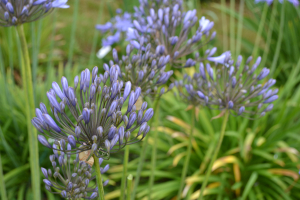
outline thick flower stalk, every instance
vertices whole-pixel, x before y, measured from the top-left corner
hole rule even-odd
[[[65,149],[66,150],[70,151],[72,148],[70,144],[66,144],[65,140],[61,140],[59,147],[56,146],[55,148],[59,148],[61,150],[53,150],[54,154],[49,157],[53,167],[53,171],[50,169],[41,168],[41,170],[44,175],[45,179],[43,181],[47,190],[54,194],[60,194],[63,198],[75,200],[83,198],[84,199],[95,199],[98,195],[98,189],[95,184],[91,184],[91,181],[95,180],[96,177],[92,175],[94,172],[91,166],[84,161],[80,160],[80,156],[78,152],[74,161],[70,153],[64,153]],[[106,172],[109,168],[108,163],[104,168],[100,168],[102,174]],[[108,179],[103,183],[104,187],[108,183]],[[99,158],[100,166],[104,159]]]
[[[196,15],[198,11],[194,10],[190,10],[184,13],[182,10],[181,4],[176,4],[169,7],[163,7],[159,8],[145,7],[144,10],[148,9],[149,11],[144,13],[150,13],[146,17],[146,23],[142,17],[140,17],[133,21],[134,28],[129,28],[127,32],[127,40],[133,40],[137,39],[141,36],[144,36],[148,42],[152,44],[153,52],[155,52],[155,47],[160,46],[164,47],[163,51],[164,55],[170,55],[170,62],[173,67],[190,67],[203,60],[211,56],[216,52],[216,48],[204,51],[204,55],[199,55],[199,49],[203,48],[206,44],[214,38],[216,34],[215,32],[211,33],[211,30],[215,23],[208,20],[203,17],[199,20]],[[196,29],[196,32],[191,35],[192,29]],[[193,57],[188,59],[184,59],[186,56]],[[197,22],[200,25],[197,27]]]
[[[130,13],[126,12],[125,11],[122,15],[122,10],[118,8],[116,12],[118,14],[108,22],[104,24],[99,24],[95,26],[95,28],[103,33],[110,33],[109,36],[108,36],[102,40],[102,46],[110,46],[120,41],[122,37],[122,33],[124,33],[128,30],[126,29],[133,27],[132,19],[132,15]]]
[[[260,73],[256,74],[255,72],[260,63],[261,59],[259,56],[251,68],[248,63],[252,60],[252,56],[248,58],[244,66],[241,66],[242,56],[239,56],[235,65],[233,60],[230,59],[230,54],[227,54],[224,65],[212,68],[208,62],[205,67],[201,62],[199,68],[199,73],[195,73],[192,77],[185,75],[183,80],[175,83],[179,90],[180,95],[185,101],[194,105],[202,105],[222,110],[229,110],[230,114],[237,115],[264,116],[268,111],[272,110],[273,106],[272,102],[278,98],[278,89],[270,89],[277,81],[273,79],[270,79],[261,84],[262,80],[266,78],[270,70],[266,68],[263,68]]]
[[[44,16],[48,14],[55,8],[66,8],[70,7],[66,4],[68,0],[0,0],[0,26],[16,26],[16,25],[34,21],[39,19]]]
[[[77,75],[74,80],[74,87],[69,86],[66,78],[62,76],[62,90],[56,82],[52,82],[52,88],[47,93],[54,118],[49,115],[44,103],[40,103],[40,109],[36,109],[36,117],[32,119],[32,123],[43,135],[38,136],[39,141],[46,147],[52,148],[44,136],[54,139],[54,144],[58,145],[60,140],[67,140],[73,148],[72,150],[67,150],[67,152],[81,152],[91,150],[91,155],[104,158],[109,159],[111,153],[117,152],[125,146],[142,140],[151,128],[146,124],[153,117],[153,108],[147,109],[147,102],[143,103],[140,110],[137,111],[135,104],[141,93],[141,88],[137,87],[133,92],[131,82],[127,81],[124,85],[122,81],[117,80],[118,76],[118,72],[117,68],[113,66],[103,74],[98,74],[98,67],[93,68],[91,80],[90,77],[90,71],[86,68],[81,74],[80,83]],[[56,97],[62,100],[59,102]]]
[[[126,55],[119,60],[116,49],[113,50],[113,58],[114,62],[111,62],[111,66],[116,66],[119,71],[119,79],[125,82],[130,81],[134,89],[140,87],[141,89],[142,96],[156,96],[161,95],[173,88],[173,84],[171,83],[167,91],[163,86],[160,91],[157,91],[159,87],[164,85],[169,79],[173,72],[172,70],[166,72],[165,69],[170,59],[170,56],[166,56],[159,50],[155,53],[151,53],[151,44],[147,44],[147,46],[143,49],[143,44],[135,41],[131,44],[127,45],[126,51]],[[104,69],[109,72],[109,66],[105,64]],[[134,49],[137,48],[138,50]]]

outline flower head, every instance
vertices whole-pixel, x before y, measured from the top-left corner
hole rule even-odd
[[[91,75],[88,68],[81,72],[81,76],[80,83],[77,75],[74,80],[74,87],[69,86],[67,79],[64,76],[61,81],[62,85],[62,90],[56,82],[52,82],[52,87],[47,94],[51,106],[51,110],[54,117],[49,114],[44,104],[40,103],[40,109],[36,109],[36,117],[32,119],[32,124],[43,134],[38,136],[39,141],[46,147],[53,148],[43,135],[55,140],[53,143],[57,145],[62,140],[68,141],[73,148],[71,151],[81,152],[90,150],[98,157],[109,158],[110,154],[118,151],[126,145],[134,143],[143,139],[150,129],[147,123],[153,116],[153,108],[147,109],[147,105],[145,102],[140,110],[136,111],[135,103],[141,94],[141,89],[139,86],[133,91],[131,81],[125,82],[117,80],[119,72],[117,68],[113,66],[103,74],[98,74],[98,67],[94,68]],[[57,96],[61,101],[57,101]]]
[[[128,30],[127,37],[132,40],[139,37],[136,35],[144,36],[148,42],[149,42],[154,46],[164,45],[165,47],[163,54],[166,55],[170,55],[170,63],[175,67],[190,67],[195,65],[197,61],[203,61],[208,55],[212,56],[213,52],[209,50],[204,53],[206,55],[200,56],[198,52],[200,48],[201,48],[214,38],[216,34],[215,32],[211,33],[211,29],[215,24],[204,17],[202,17],[199,21],[196,15],[198,11],[194,10],[190,10],[184,13],[180,2],[180,3],[162,7],[151,7],[144,5],[143,10],[148,10],[148,12],[145,11],[146,16],[138,18],[132,22],[136,31]],[[184,61],[180,58],[187,56],[192,56],[195,53],[194,57]],[[195,33],[190,37],[192,28],[197,28]],[[197,24],[199,24],[198,29]]]
[[[77,152],[75,160],[74,161],[69,153],[64,153],[64,148],[71,149],[71,144],[66,144],[65,141],[62,141],[59,147],[55,147],[61,149],[61,151],[53,150],[54,154],[49,156],[51,162],[53,167],[53,171],[50,169],[46,169],[42,167],[41,170],[45,178],[43,181],[47,190],[55,194],[60,194],[63,198],[72,199],[95,199],[98,195],[98,189],[95,185],[91,186],[91,181],[95,180],[95,176],[92,176],[93,170],[91,166],[84,161],[80,160],[80,156]],[[109,169],[109,165],[107,165],[103,168],[100,168],[101,174],[105,173]],[[100,166],[102,163],[103,159],[99,158]],[[104,186],[108,184],[108,179],[103,184]]]
[[[14,26],[16,25],[34,21],[46,15],[51,12],[54,8],[66,8],[70,7],[66,4],[68,0],[29,0],[31,1],[25,0],[17,0],[19,1],[11,0],[0,0],[0,25],[3,26]]]
[[[227,109],[234,115],[257,115],[262,116],[273,108],[273,104],[269,104],[277,99],[278,89],[270,89],[276,82],[274,79],[270,79],[262,84],[259,83],[269,74],[269,69],[263,68],[261,72],[257,74],[255,72],[260,63],[261,59],[260,56],[255,62],[252,67],[249,67],[249,63],[253,57],[249,57],[243,67],[241,67],[242,58],[240,55],[234,66],[234,61],[230,59],[230,54],[228,54],[224,61],[225,63],[220,67],[216,66],[215,71],[208,62],[206,66],[200,62],[199,73],[195,73],[192,78],[187,75],[185,75],[183,80],[175,83],[179,90],[180,95],[185,101],[194,105],[202,105],[222,110]]]
[[[164,87],[159,91],[157,91],[159,87],[164,85],[169,79],[173,72],[172,70],[167,72],[165,71],[166,65],[169,62],[170,56],[166,56],[162,54],[160,48],[165,48],[162,46],[152,49],[151,44],[147,44],[145,48],[141,41],[138,43],[128,44],[126,50],[126,55],[119,60],[116,49],[113,50],[113,56],[114,60],[111,64],[111,66],[116,66],[119,71],[119,77],[123,82],[129,81],[132,83],[132,87],[136,88],[140,87],[141,89],[142,96],[155,96],[156,94],[161,95],[170,90],[173,86],[173,84],[170,85],[168,90],[166,92]],[[109,66],[104,64],[105,70],[109,71]],[[133,47],[135,46],[140,48],[137,50]],[[154,51],[157,53],[151,53]]]
[[[114,34],[112,35],[110,35],[102,40],[102,45],[105,46],[110,46],[114,44],[115,43],[119,42],[122,36],[121,33],[127,31],[127,29],[133,27],[132,21],[132,17],[130,13],[124,12],[122,15],[122,10],[120,9],[117,10],[117,15],[108,22],[105,24],[99,24],[95,26],[97,30],[101,31],[103,33],[110,32]]]

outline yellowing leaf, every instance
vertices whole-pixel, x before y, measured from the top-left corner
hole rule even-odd
[[[175,157],[173,160],[173,165],[174,167],[177,166],[177,165],[181,158],[185,156],[186,154],[186,152],[183,152],[181,153],[176,156]]]
[[[299,174],[291,170],[283,169],[269,169],[268,171],[272,173],[272,174],[283,175],[288,176],[294,179],[294,181],[298,180],[299,178]]]
[[[173,116],[167,116],[167,119],[172,122],[182,127],[187,130],[191,129],[190,128],[190,125],[189,125],[180,119],[177,118]]]
[[[241,178],[240,169],[238,164],[234,163],[233,165],[233,169],[235,181],[236,183],[239,182],[240,182]],[[239,196],[240,196],[240,188],[239,188],[235,190],[236,195]]]
[[[177,144],[172,146],[169,150],[167,154],[171,154],[178,149],[184,147],[185,145],[186,147],[188,143],[186,142],[181,142],[183,143],[179,143]]]
[[[234,156],[229,155],[231,156],[227,156],[217,159],[214,163],[212,168],[212,172],[213,171],[227,164],[232,163],[238,163],[238,159]]]

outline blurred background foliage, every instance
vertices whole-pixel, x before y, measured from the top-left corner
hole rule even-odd
[[[299,74],[300,66],[300,37],[300,10],[287,2],[284,6],[276,2],[269,7],[264,3],[254,4],[253,0],[206,1],[186,2],[186,9],[197,7],[199,18],[203,15],[216,23],[213,30],[217,31],[217,37],[207,48],[216,46],[219,54],[230,49],[234,58],[240,53],[246,57],[250,55],[262,56],[263,65],[270,68],[279,90],[279,99],[274,106],[274,110],[262,118],[252,120],[230,117],[224,140],[205,193],[205,199],[233,200],[258,199],[300,199],[299,169],[300,113],[300,78]],[[138,4],[138,0],[83,0],[72,0],[70,9],[58,10],[41,20],[25,26],[32,60],[36,104],[47,101],[46,92],[51,86],[52,81],[60,81],[61,75],[72,78],[85,68],[91,68],[96,65],[100,68],[112,58],[110,53],[102,59],[96,58],[96,53],[101,47],[101,34],[93,27],[99,23],[104,23],[113,17],[118,7],[133,13],[133,6]],[[28,159],[28,148],[22,85],[20,73],[19,46],[14,28],[0,28],[0,151],[4,177],[1,184],[5,183],[8,199],[15,200],[31,199],[30,173]],[[162,97],[160,105],[160,118],[159,135],[155,142],[150,134],[145,165],[141,174],[142,178],[138,187],[136,199],[148,199],[148,195],[153,199],[176,199],[185,155],[187,149],[191,115],[190,107],[169,93]],[[196,199],[219,134],[221,119],[210,120],[219,112],[199,107],[196,113],[196,124],[191,158],[183,196],[187,199]],[[122,173],[123,151],[107,161],[111,167],[108,172],[109,186],[105,188],[107,200],[119,198]],[[152,194],[148,194],[148,178],[151,172],[151,148],[155,143],[158,149],[155,176],[155,183]],[[135,177],[141,144],[131,145],[128,170]],[[51,151],[40,144],[40,165],[46,168],[51,166],[47,159]],[[125,52],[125,42],[114,46],[120,55]],[[60,199],[43,190],[43,199]],[[182,76],[182,71],[178,71],[173,78],[179,80]],[[187,73],[192,73],[193,69],[187,69]]]

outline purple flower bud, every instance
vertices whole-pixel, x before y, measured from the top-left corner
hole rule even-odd
[[[93,83],[97,75],[98,71],[98,67],[94,67],[92,71],[92,81]]]
[[[201,76],[205,81],[206,79],[206,73],[205,72],[203,63],[201,62],[199,66],[199,71]]]
[[[67,198],[67,193],[64,189],[61,193],[61,194],[63,198]]]
[[[245,110],[245,106],[243,106],[239,108],[238,116],[239,115],[241,115]]]
[[[91,114],[89,109],[85,108],[84,108],[82,113],[83,119],[84,120],[86,124],[88,124],[90,120],[90,114]]]
[[[110,140],[112,140],[116,132],[116,127],[113,126],[109,128],[111,129],[108,130],[107,138]]]
[[[278,95],[273,95],[275,96],[272,96],[263,102],[264,103],[270,103],[278,99]]]
[[[116,133],[111,141],[111,148],[110,146],[111,150],[116,144],[119,140],[119,135],[117,134]]]
[[[48,179],[48,176],[47,169],[46,169],[42,167],[41,166],[41,170],[46,179]]]
[[[61,130],[57,124],[55,122],[50,115],[46,114],[43,114],[44,121],[55,131],[57,132],[61,132]]]
[[[131,90],[131,82],[129,81],[127,82],[126,82],[124,90],[124,95],[123,93],[124,102],[126,100]]]
[[[53,186],[51,182],[47,179],[43,179],[43,182],[50,187],[52,187]]]
[[[69,135],[68,137],[68,141],[70,145],[74,148],[76,147],[76,141],[73,135]]]
[[[102,169],[100,169],[101,173],[102,174],[106,173],[109,169],[109,164],[108,164]]]
[[[141,47],[141,46],[137,41],[133,40],[130,41],[130,42],[133,47],[137,49],[140,49]]]
[[[77,106],[76,105],[75,93],[74,88],[70,87],[68,89],[67,95],[68,93],[68,97],[70,101],[73,106]]]
[[[137,118],[137,114],[134,112],[130,114],[127,126],[126,125],[126,130],[131,128],[132,124],[133,125]]]
[[[67,94],[68,88],[68,82],[66,78],[64,77],[62,77],[61,82],[63,88],[63,92],[67,97],[68,92]]]
[[[92,100],[93,99],[96,92],[96,87],[93,83],[90,88],[90,100]]]
[[[266,68],[263,68],[263,69],[259,75],[257,76],[257,80],[262,80],[263,79],[269,74],[270,70]]]
[[[231,109],[234,107],[234,103],[231,101],[229,101],[228,104],[228,108]]]
[[[132,108],[135,103],[135,92],[132,91],[129,98],[128,107],[127,112],[130,112]]]
[[[6,7],[10,13],[14,14],[14,10],[13,5],[9,2],[7,2],[6,5]]]
[[[56,82],[52,82],[52,87],[56,94],[57,96],[58,94],[58,97],[62,100],[66,97],[61,90],[59,86]]]
[[[206,98],[205,97],[205,96],[201,91],[197,91],[198,96],[202,99]]]
[[[146,122],[147,122],[152,118],[154,113],[153,108],[148,108],[150,109],[147,109],[145,113],[141,123]]]
[[[98,193],[97,192],[93,192],[90,197],[90,199],[95,199],[98,195]]]

